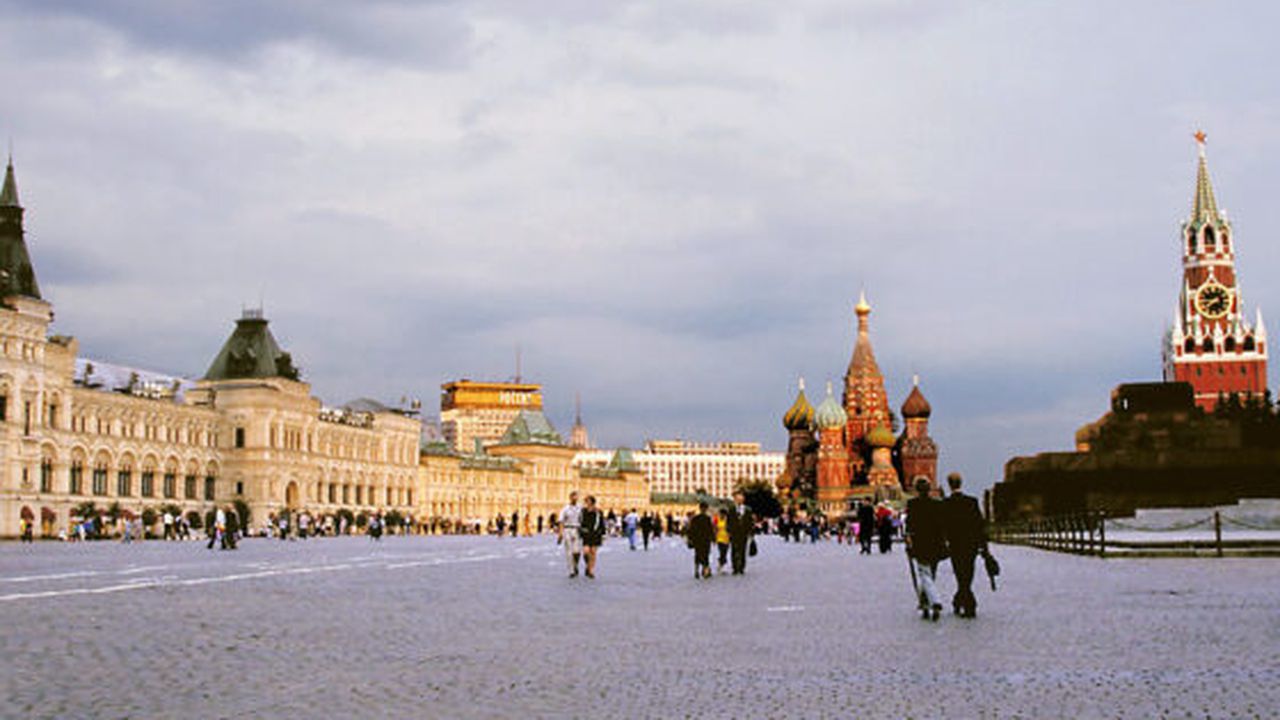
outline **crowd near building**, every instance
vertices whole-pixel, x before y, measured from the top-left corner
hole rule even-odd
[[[518,532],[543,530],[572,490],[596,497],[600,506],[622,512],[650,507],[650,485],[634,454],[626,448],[603,453],[601,463],[575,462],[588,440],[580,414],[567,443],[543,414],[540,385],[459,380],[442,385],[441,420],[444,441],[421,444],[422,424],[417,403],[395,408],[366,398],[331,407],[313,395],[290,354],[281,348],[261,309],[245,311],[201,378],[190,379],[80,356],[76,338],[50,333],[54,307],[41,294],[27,246],[16,176],[10,159],[0,193],[0,537],[14,537],[25,526],[37,537],[56,537],[93,515],[116,523],[168,514],[197,526],[216,509],[236,509],[247,529],[275,526],[276,518],[303,517],[315,527],[356,527],[333,518],[389,515],[420,531],[455,532],[484,527],[494,516],[516,517]]]

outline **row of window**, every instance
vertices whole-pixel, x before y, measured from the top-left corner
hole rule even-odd
[[[322,493],[323,483],[317,485],[316,497],[327,497],[328,504],[336,504],[340,502],[344,504],[351,502],[353,496],[355,505],[376,504],[376,487],[359,485],[358,486],[327,484],[327,493]],[[399,488],[385,487],[385,505],[413,505],[413,489]]]
[[[1253,336],[1247,336],[1240,345],[1243,351],[1248,352],[1255,350],[1256,344]],[[1237,345],[1235,338],[1229,336],[1224,340],[1223,345],[1224,351],[1229,352],[1236,351]],[[1205,352],[1212,352],[1216,349],[1212,338],[1205,338],[1199,347]],[[1184,343],[1184,350],[1189,353],[1195,352],[1197,348],[1196,341],[1192,338],[1187,338]]]
[[[68,473],[68,493],[72,495],[84,495],[84,466],[78,463],[70,465]],[[91,472],[91,495],[108,496],[108,469],[98,466]],[[133,470],[117,471],[115,495],[121,497],[133,497]],[[139,477],[139,497],[156,497],[156,472],[143,470]],[[171,499],[178,498],[178,476],[174,473],[163,473],[160,497]],[[198,475],[185,475],[183,479],[183,499],[199,500],[200,480]],[[40,466],[40,492],[53,493],[53,467],[51,462],[46,460]],[[216,477],[206,475],[203,479],[203,500],[215,500]]]

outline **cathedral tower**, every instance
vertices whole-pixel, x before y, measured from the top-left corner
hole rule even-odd
[[[898,441],[903,484],[910,489],[915,478],[923,476],[928,479],[934,492],[938,493],[937,470],[938,448],[928,433],[928,424],[932,408],[920,390],[918,378],[913,378],[913,389],[901,408],[905,428]]]
[[[21,296],[38,300],[41,298],[33,267],[25,244],[23,222],[23,209],[19,202],[17,186],[11,157],[6,168],[3,185],[0,189],[0,289],[0,296]]]
[[[1247,322],[1234,264],[1235,237],[1225,212],[1218,208],[1207,168],[1204,132],[1196,132],[1199,158],[1191,217],[1182,226],[1180,237],[1183,270],[1182,287],[1172,327],[1166,335],[1163,352],[1165,381],[1186,381],[1194,387],[1196,404],[1208,411],[1213,410],[1220,395],[1260,396],[1266,391],[1266,332],[1260,308],[1253,323]]]
[[[814,499],[816,489],[818,444],[814,437],[815,411],[804,394],[804,378],[800,378],[797,399],[784,415],[783,424],[789,433],[789,437],[785,468],[777,483],[780,493],[794,500]]]
[[[847,499],[851,492],[851,471],[850,458],[845,438],[848,422],[847,414],[833,395],[832,385],[828,381],[826,397],[817,409],[815,416],[819,437],[816,498],[820,509],[829,516],[840,516],[846,509]]]
[[[881,427],[890,430],[891,418],[883,377],[874,355],[869,336],[869,316],[872,310],[863,293],[855,307],[858,325],[855,347],[845,376],[844,405],[848,417],[847,436],[855,478],[865,482],[868,463],[871,458],[871,445],[866,439],[873,429]]]

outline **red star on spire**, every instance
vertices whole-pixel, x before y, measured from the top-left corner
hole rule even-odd
[[[1203,130],[1197,130],[1197,132],[1193,135],[1199,145],[1204,145],[1207,138],[1206,132],[1205,134]]]

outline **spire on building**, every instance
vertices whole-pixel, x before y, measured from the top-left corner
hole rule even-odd
[[[576,449],[585,449],[589,447],[589,441],[587,429],[582,419],[581,408],[581,400],[580,393],[575,393],[575,421],[571,431],[571,435],[570,446]]]
[[[1192,225],[1216,224],[1220,218],[1220,214],[1208,172],[1205,148],[1206,134],[1201,130],[1195,133],[1195,137],[1198,147],[1198,164],[1195,193],[1191,218]]]
[[[872,350],[869,334],[869,316],[872,309],[865,296],[865,292],[860,295],[860,299],[855,308],[858,320],[858,334],[853,355],[848,370],[848,376],[860,375],[879,375],[880,371]]]
[[[24,238],[23,216],[24,212],[20,204],[13,162],[10,154],[3,183],[0,187],[0,296],[23,296],[40,300],[40,293]]]
[[[10,153],[5,173],[3,185],[0,189],[0,207],[20,208],[20,205],[13,163],[12,154]]]

